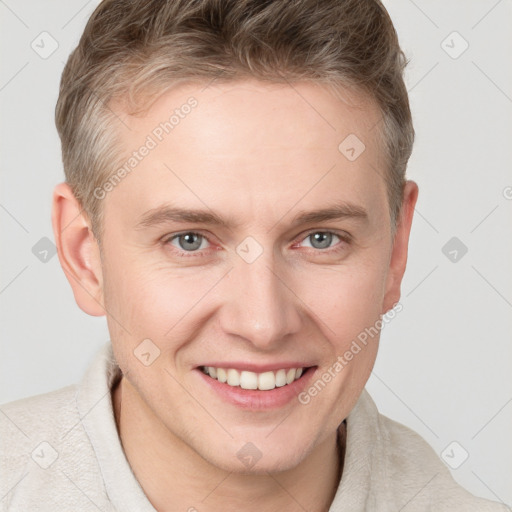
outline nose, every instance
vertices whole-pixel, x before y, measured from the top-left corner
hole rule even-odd
[[[267,256],[271,252],[266,250],[256,261],[251,263],[238,259],[224,281],[222,293],[225,298],[219,314],[222,329],[228,335],[233,335],[246,340],[254,346],[262,350],[271,350],[279,346],[285,337],[289,337],[300,330],[302,320],[301,315],[302,301],[293,293],[293,284],[288,272],[283,270],[284,265],[276,265],[273,256]]]

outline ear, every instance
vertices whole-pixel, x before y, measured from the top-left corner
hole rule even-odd
[[[60,183],[55,188],[53,193],[52,214],[52,223],[60,264],[72,288],[76,303],[83,311],[93,316],[101,316],[105,314],[103,303],[103,285],[101,259],[98,243],[92,232],[88,218],[67,183]]]
[[[414,210],[418,195],[418,187],[415,182],[408,180],[405,184],[402,206],[395,233],[389,266],[382,312],[384,314],[391,309],[400,300],[400,287],[406,266],[408,251],[408,245]]]

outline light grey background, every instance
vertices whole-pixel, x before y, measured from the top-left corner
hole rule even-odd
[[[447,459],[453,466],[466,451],[470,457],[452,472],[456,480],[476,495],[512,504],[512,336],[512,71],[511,0],[437,1],[387,0],[385,4],[393,19],[404,51],[411,61],[406,74],[417,138],[407,174],[419,184],[420,194],[412,232],[408,268],[403,284],[402,311],[383,331],[379,356],[367,388],[383,413],[419,432],[440,455],[451,442]],[[89,317],[77,307],[56,255],[42,263],[31,250],[44,236],[53,239],[50,216],[52,188],[63,179],[59,142],[53,119],[61,71],[97,1],[34,0],[21,2],[0,1],[0,98],[1,106],[0,131],[2,183],[0,201],[1,243],[0,297],[2,338],[0,348],[0,403],[48,391],[79,381],[97,348],[109,339],[105,318]],[[454,262],[453,247],[441,250],[452,237],[456,237],[469,249],[463,257],[459,248]],[[55,52],[43,59],[31,46],[41,53],[51,51],[52,38],[59,44]],[[460,56],[465,40],[469,46]]]

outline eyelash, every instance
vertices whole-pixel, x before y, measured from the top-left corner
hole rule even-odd
[[[317,233],[330,234],[337,236],[344,244],[351,244],[351,236],[347,233],[339,233],[335,231],[321,230],[316,229],[308,232],[297,241],[294,244],[301,242],[310,236]],[[209,237],[197,231],[184,231],[165,238],[163,242],[164,245],[170,245],[173,240],[187,234],[192,234],[199,235],[209,243],[211,243]],[[184,257],[182,258],[203,256],[203,251],[187,251],[179,250],[173,246],[173,252],[176,252],[178,257]],[[339,252],[343,248],[334,246],[326,249],[320,249],[310,248],[319,253],[329,254]]]

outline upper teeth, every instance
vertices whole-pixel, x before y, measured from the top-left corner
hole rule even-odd
[[[239,371],[235,369],[228,369],[212,367],[202,367],[203,372],[215,379],[234,387],[239,387],[246,389],[273,390],[276,387],[281,387],[285,385],[290,384],[301,376],[303,372],[303,368],[298,368],[282,369],[275,371],[269,371],[261,373],[257,373],[249,371]]]

